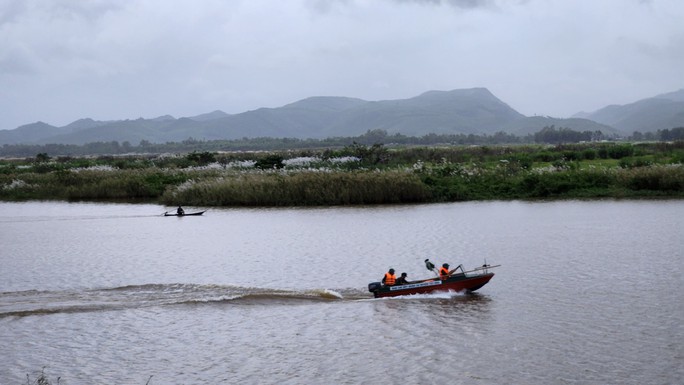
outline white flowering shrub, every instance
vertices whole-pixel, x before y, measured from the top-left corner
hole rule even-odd
[[[3,190],[10,190],[30,187],[32,186],[22,180],[14,179],[16,180],[12,180],[12,182],[4,186],[3,185]]]

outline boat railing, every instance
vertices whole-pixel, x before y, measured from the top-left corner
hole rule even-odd
[[[502,266],[500,265],[489,265],[485,264],[485,265],[478,267],[468,271],[464,271],[463,273],[467,275],[469,274],[474,275],[478,275],[487,274],[490,272],[487,270],[494,268]]]
[[[456,271],[460,269],[463,274],[465,274],[465,271],[462,264],[458,264],[460,265],[450,271],[449,274],[450,275],[454,274]]]
[[[499,267],[502,265],[490,265],[486,264],[484,265],[467,271],[460,265],[454,269],[450,271],[450,276],[457,276],[462,275],[467,277],[470,276],[474,276],[485,275],[489,273],[489,269]],[[419,283],[431,281],[436,281],[442,279],[439,277],[430,277],[432,278],[423,279],[415,281],[411,281],[411,283]],[[460,267],[461,273],[454,274]]]

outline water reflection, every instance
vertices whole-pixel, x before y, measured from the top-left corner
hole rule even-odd
[[[480,320],[484,321],[491,317],[491,310],[492,300],[489,296],[478,293],[459,293],[450,292],[446,293],[421,294],[380,299],[376,299],[377,304],[374,308],[379,320],[386,321],[399,317],[403,317],[423,313],[435,323],[448,326],[465,321]]]

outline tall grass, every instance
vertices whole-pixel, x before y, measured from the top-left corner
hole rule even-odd
[[[74,200],[151,199],[160,197],[167,185],[180,183],[188,178],[187,173],[153,169],[141,170],[113,170],[109,171],[97,170],[63,170],[47,173],[24,173],[17,175],[0,175],[0,199],[13,200],[37,199]]]
[[[166,158],[150,159],[99,159],[91,161],[72,159],[57,162],[24,160],[13,162],[0,160],[0,200],[54,199],[59,200],[155,200],[169,205],[224,206],[291,206],[369,204],[505,199],[534,199],[616,197],[684,197],[684,143],[643,146],[549,146],[430,148],[385,149],[374,147],[364,152],[362,148],[354,148],[356,156],[335,157],[332,151],[317,153],[286,152],[278,153],[278,159],[283,158],[281,169],[264,166],[264,170],[255,168],[256,158],[265,158],[267,154],[224,154],[213,163],[202,166],[183,166]],[[187,160],[187,156],[169,159]]]
[[[651,197],[655,196],[684,197],[684,165],[653,165],[652,166],[626,169],[622,168],[592,167],[584,169],[577,167],[554,167],[512,170],[508,168],[486,168],[478,167],[445,175],[441,171],[423,173],[423,182],[430,187],[434,201],[449,201],[508,199],[590,198],[613,197]]]
[[[291,206],[314,205],[342,205],[425,202],[430,200],[430,191],[421,181],[419,177],[409,172],[395,171],[374,172],[370,171],[338,172],[303,171],[290,173],[245,173],[231,175],[194,182],[189,182],[165,193],[160,201],[171,206],[177,204],[227,206]]]
[[[617,177],[617,184],[627,189],[634,191],[641,191],[646,190],[663,194],[676,193],[682,194],[684,191],[684,168],[680,165],[652,165],[652,166],[619,170]]]

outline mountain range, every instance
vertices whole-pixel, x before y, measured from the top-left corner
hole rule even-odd
[[[21,126],[13,130],[0,130],[0,144],[79,144],[115,141],[137,144],[144,140],[154,143],[179,142],[190,138],[205,140],[237,139],[245,137],[305,138],[321,138],[358,136],[370,130],[381,129],[391,134],[398,133],[411,136],[421,136],[429,134],[493,134],[497,132],[524,135],[536,132],[547,126],[563,127],[578,131],[600,131],[609,135],[629,135],[634,131],[648,132],[684,126],[684,89],[623,105],[611,105],[591,113],[579,113],[568,119],[537,116],[524,116],[496,97],[486,87],[445,91],[429,91],[409,99],[373,101],[344,97],[311,97],[277,108],[262,108],[237,114],[215,111],[191,117],[175,118],[169,115],[148,119],[105,121],[81,119],[62,127],[57,127],[41,122]]]
[[[573,117],[587,119],[613,127],[625,134],[630,134],[635,131],[648,132],[679,127],[684,127],[684,89],[656,96],[625,105],[610,105],[591,113],[578,113]]]

